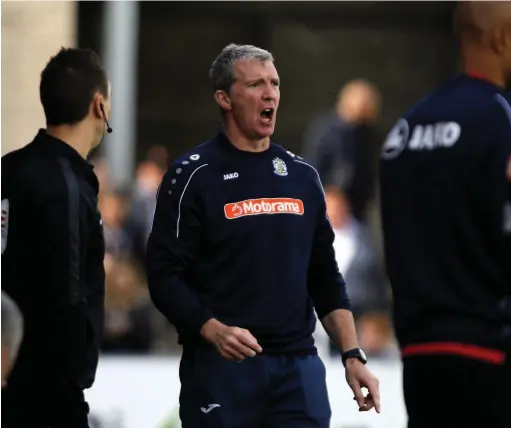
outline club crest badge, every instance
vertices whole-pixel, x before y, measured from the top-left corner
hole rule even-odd
[[[285,162],[279,158],[274,158],[273,161],[274,172],[276,175],[283,176],[287,176],[288,174],[287,167]]]

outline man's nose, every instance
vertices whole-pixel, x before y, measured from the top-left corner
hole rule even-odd
[[[276,99],[277,97],[277,92],[276,88],[272,85],[268,85],[270,86],[266,86],[265,90],[263,93],[263,99],[266,101],[272,101]]]

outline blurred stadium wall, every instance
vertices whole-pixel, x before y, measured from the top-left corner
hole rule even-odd
[[[67,47],[76,45],[76,23],[77,1],[1,1],[1,12],[2,84],[1,88],[2,94],[2,155],[27,144],[35,134],[38,128],[45,126],[43,111],[39,101],[39,85],[40,73],[49,59],[62,45]]]

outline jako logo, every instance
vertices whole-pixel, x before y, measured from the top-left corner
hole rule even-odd
[[[302,201],[298,199],[288,198],[261,198],[257,199],[251,199],[234,203],[225,204],[224,209],[225,215],[227,219],[234,219],[246,216],[265,214],[287,214],[304,215],[304,205]]]
[[[237,172],[233,172],[235,173],[224,174],[224,180],[234,179],[239,177],[239,174]]]

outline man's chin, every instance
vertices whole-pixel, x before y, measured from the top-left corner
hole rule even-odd
[[[255,134],[257,134],[257,138],[260,139],[271,137],[274,133],[275,131],[275,127],[273,126],[265,126],[261,127],[258,127],[256,130]]]

